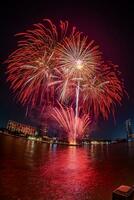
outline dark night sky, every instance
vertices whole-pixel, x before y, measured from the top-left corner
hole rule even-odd
[[[20,104],[15,102],[11,91],[8,90],[9,86],[6,82],[6,78],[5,74],[6,69],[6,65],[2,64],[4,60],[6,60],[9,54],[16,49],[17,39],[13,35],[19,32],[22,32],[28,28],[34,23],[40,22],[44,18],[49,18],[57,23],[61,20],[68,20],[71,24],[76,26],[81,31],[88,35],[89,39],[93,39],[100,45],[100,49],[104,54],[105,59],[109,59],[120,66],[120,70],[125,81],[126,88],[130,98],[125,97],[121,107],[117,106],[116,113],[116,125],[111,118],[107,121],[98,123],[96,132],[94,136],[106,138],[117,137],[125,137],[125,120],[128,118],[134,118],[134,104],[133,75],[134,71],[133,67],[134,59],[134,11],[133,13],[134,7],[130,1],[126,1],[126,3],[120,2],[118,1],[109,3],[109,1],[99,3],[94,1],[91,4],[90,1],[58,1],[26,1],[10,1],[10,3],[3,1],[0,6],[0,40],[0,126],[5,126],[8,119],[13,119],[22,122],[29,122],[25,117],[25,109]]]

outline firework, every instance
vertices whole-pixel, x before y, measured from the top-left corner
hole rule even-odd
[[[87,37],[83,35],[80,33],[76,34],[69,38],[65,38],[62,43],[60,43],[57,49],[57,53],[59,53],[59,65],[62,71],[66,74],[73,79],[80,78],[85,78],[86,76],[90,77],[95,71],[97,68],[97,67],[101,65],[102,60],[101,56],[102,54],[99,50],[99,46],[94,44],[94,41],[88,42]]]
[[[71,98],[71,103],[73,102],[78,108],[77,101],[81,105],[83,105],[83,112],[89,112],[94,114],[97,119],[100,113],[103,117],[103,118],[108,119],[108,116],[111,110],[114,116],[114,112],[116,103],[120,103],[122,99],[125,90],[124,87],[123,81],[120,77],[120,73],[117,66],[112,64],[111,62],[106,63],[103,61],[102,54],[99,49],[98,45],[94,45],[94,41],[88,42],[86,37],[80,33],[70,38],[65,38],[62,43],[58,46],[57,50],[57,54],[59,54],[59,63],[58,68],[64,76],[58,88],[60,92],[59,98],[63,103],[67,98]],[[79,86],[79,101],[77,98],[76,88]]]
[[[40,114],[47,113],[49,108],[53,105],[52,113],[49,115],[60,124],[69,136],[69,143],[76,143],[76,139],[81,138],[84,134],[87,127],[91,121],[88,113],[92,114],[93,118],[98,118],[100,114],[105,119],[107,119],[111,111],[114,115],[116,103],[120,104],[125,90],[123,81],[120,77],[120,74],[117,66],[109,62],[105,64],[103,57],[98,45],[96,45],[94,41],[89,41],[87,36],[77,31],[75,27],[69,29],[69,25],[67,21],[63,22],[61,20],[59,27],[56,27],[50,20],[45,19],[43,24],[35,24],[32,29],[18,35],[22,37],[22,40],[18,42],[18,49],[11,54],[7,60],[8,66],[7,75],[8,73],[8,80],[12,89],[17,95],[18,100],[23,104],[27,104],[28,107],[36,108],[38,105],[41,109]],[[59,101],[57,107],[53,107],[57,104],[57,98]]]
[[[54,86],[57,82],[57,78],[56,76],[55,69],[57,66],[57,59],[55,55],[55,51],[57,44],[61,41],[66,37],[70,37],[73,35],[77,34],[74,27],[69,31],[68,25],[68,21],[62,22],[61,20],[59,29],[49,20],[45,19],[44,24],[38,23],[40,24],[35,24],[31,30],[27,30],[25,33],[16,34],[23,38],[18,43],[18,49],[12,53],[9,57],[7,61],[8,65],[8,71],[7,69],[8,76],[8,80],[11,84],[10,86],[13,90],[13,91],[17,93],[17,97],[22,104],[28,103],[34,106],[35,105],[41,103],[45,98],[47,102],[51,101],[51,97],[54,98]]]
[[[94,41],[88,42],[87,37],[81,34],[82,33],[78,33],[69,38],[65,38],[62,43],[60,43],[56,49],[56,53],[58,58],[58,68],[61,73],[64,74],[64,80],[66,81],[60,82],[64,85],[61,87],[61,91],[60,100],[64,100],[66,96],[66,90],[68,90],[68,83],[71,89],[72,85],[77,84],[76,82],[85,80],[86,79],[91,79],[93,75],[101,64],[102,62],[102,56],[101,58],[102,53],[99,50],[99,46],[95,45]]]
[[[100,113],[102,115],[104,119],[107,119],[111,111],[113,115],[113,117],[115,112],[116,104],[120,104],[124,93],[125,92],[124,83],[122,79],[120,77],[120,73],[118,70],[118,66],[114,65],[110,62],[111,63],[103,64],[101,67],[101,71],[98,71],[89,81],[85,80],[81,86],[81,102],[82,102],[84,106],[83,107],[85,110],[85,112],[89,112],[93,114],[94,115],[97,119]]]
[[[51,110],[50,115],[53,119],[59,123],[59,124],[64,130],[67,133],[69,142],[71,144],[76,144],[76,140],[82,138],[84,134],[86,129],[91,122],[91,119],[88,114],[83,114],[85,115],[79,116],[79,117],[75,115],[74,109],[72,107],[68,107],[64,108],[59,102],[59,108],[57,107],[55,107]]]

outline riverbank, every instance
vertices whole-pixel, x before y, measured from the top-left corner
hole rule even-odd
[[[4,132],[0,131],[0,134],[2,134],[6,136],[9,136],[17,138],[22,138],[26,140],[29,140],[42,143],[53,144],[63,145],[72,146],[80,146],[83,144],[69,144],[69,143],[56,140],[53,140],[53,138],[45,137],[49,139],[47,140],[46,140],[40,137],[30,136],[21,135],[17,135],[6,132]]]
[[[128,141],[125,139],[109,140],[85,140],[84,142],[84,140],[80,143],[75,144],[71,144],[65,141],[61,141],[55,138],[51,138],[47,136],[44,136],[40,137],[28,135],[20,134],[19,135],[15,133],[11,133],[8,131],[1,131],[0,129],[0,134],[3,134],[9,136],[18,138],[22,138],[26,140],[29,140],[37,142],[51,144],[55,144],[69,146],[75,146],[92,145],[104,145],[102,144],[106,145],[119,143],[126,142]]]

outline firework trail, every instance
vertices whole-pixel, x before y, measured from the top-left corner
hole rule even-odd
[[[79,82],[78,80],[78,84],[76,88],[76,101],[75,114],[75,127],[74,134],[74,138],[76,138],[77,132],[77,126],[79,114]]]
[[[83,134],[84,134],[86,129],[91,122],[91,119],[88,114],[85,114],[81,116],[77,117],[77,127],[75,121],[76,120],[76,116],[73,108],[72,107],[68,107],[64,108],[59,102],[59,108],[57,107],[52,108],[50,115],[54,120],[58,122],[61,127],[65,130],[68,135],[69,143],[72,144],[76,144],[76,140],[80,138],[82,138]],[[76,135],[74,134],[75,132],[76,129]]]

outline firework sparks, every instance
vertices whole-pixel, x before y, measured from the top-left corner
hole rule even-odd
[[[74,111],[72,107],[70,107],[64,108],[59,102],[59,108],[55,107],[51,110],[50,116],[59,123],[60,127],[61,125],[62,127],[68,135],[69,143],[72,144],[76,144],[76,140],[82,137],[85,132],[86,129],[91,122],[91,117],[90,119],[89,115],[85,114],[80,117],[76,116]],[[75,122],[77,117],[77,125]],[[75,132],[76,130],[76,134]]]
[[[81,86],[81,101],[84,105],[85,112],[89,112],[93,114],[97,119],[100,113],[102,115],[104,119],[107,119],[111,111],[114,117],[114,115],[117,102],[119,105],[122,99],[122,98],[125,91],[124,84],[122,79],[120,79],[120,73],[118,70],[118,66],[111,64],[113,63],[109,63],[107,64],[103,64],[101,70],[96,74],[89,81],[85,80]]]
[[[123,82],[120,78],[120,74],[116,65],[114,65],[110,62],[105,64],[102,57],[102,53],[99,51],[99,47],[92,41],[88,43],[87,38],[80,33],[70,38],[66,38],[63,43],[59,44],[59,48],[56,49],[59,54],[59,68],[64,75],[63,81],[61,81],[61,86],[59,87],[60,93],[59,99],[63,101],[67,99],[71,98],[71,103],[73,102],[77,104],[74,100],[75,92],[79,82],[79,101],[80,105],[83,105],[83,111],[87,113],[93,113],[96,118],[101,114],[103,118],[108,119],[108,114],[109,116],[110,110],[114,115],[115,105],[116,103],[120,103],[123,96],[125,90]]]
[[[32,30],[28,30],[24,33],[16,34],[24,38],[18,42],[18,49],[12,53],[9,57],[7,61],[8,65],[8,80],[11,84],[10,86],[14,92],[17,92],[17,96],[22,104],[30,103],[34,106],[37,102],[40,103],[47,97],[47,101],[54,97],[54,90],[53,88],[56,83],[56,78],[55,69],[57,66],[57,59],[55,55],[55,49],[58,43],[63,40],[66,36],[70,37],[74,34],[78,34],[77,33],[74,26],[69,32],[68,22],[60,22],[60,29],[56,28],[56,27],[51,21],[46,19],[43,24],[35,24]]]
[[[58,64],[57,68],[58,72],[62,75],[58,76],[60,77],[59,85],[60,93],[59,99],[62,101],[66,100],[66,96],[71,96],[73,100],[75,93],[73,93],[73,88],[77,87],[78,82],[80,82],[80,86],[82,81],[91,79],[98,69],[102,63],[102,54],[99,50],[99,46],[95,45],[94,41],[88,42],[87,37],[80,33],[78,33],[69,38],[65,38],[61,44],[60,42],[56,49],[56,53],[58,58]],[[70,92],[70,95],[66,95]]]
[[[83,79],[88,76],[88,78],[96,71],[97,67],[101,65],[102,61],[101,54],[102,54],[99,50],[99,46],[95,45],[94,42],[94,41],[89,42],[87,41],[87,37],[82,35],[83,34],[79,33],[69,38],[65,38],[62,43],[60,43],[57,49],[57,54],[59,54],[59,66],[63,72],[63,73],[68,75],[71,79],[81,78]]]

